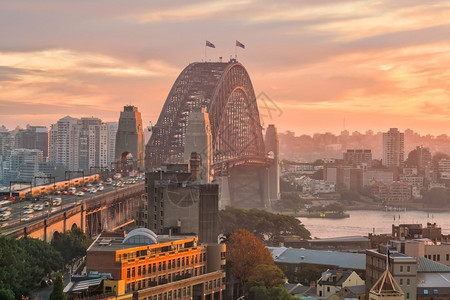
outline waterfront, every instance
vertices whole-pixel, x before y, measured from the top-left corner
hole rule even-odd
[[[347,236],[364,235],[375,232],[375,234],[392,233],[392,224],[399,225],[399,224],[412,223],[416,224],[420,223],[426,228],[426,222],[435,223],[442,228],[442,234],[450,234],[450,212],[435,212],[431,213],[420,211],[392,212],[377,211],[356,210],[354,211],[349,211],[350,217],[341,219],[315,218],[299,218],[306,228],[310,231],[313,238],[327,238]]]

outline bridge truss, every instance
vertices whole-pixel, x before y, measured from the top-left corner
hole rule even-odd
[[[251,160],[262,165],[266,164],[266,157],[258,109],[255,95],[249,75],[243,65],[232,59],[229,63],[213,62],[200,62],[190,64],[180,73],[167,98],[159,118],[153,129],[152,135],[146,147],[146,167],[148,171],[156,170],[164,163],[184,163],[184,141],[190,112],[196,108],[205,108],[209,115],[211,126],[213,145],[213,166],[216,172],[225,172],[230,163],[234,164]]]

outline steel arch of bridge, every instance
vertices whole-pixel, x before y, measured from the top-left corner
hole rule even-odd
[[[184,163],[184,143],[189,114],[194,108],[206,108],[210,118],[213,144],[213,160],[215,168],[220,170],[232,163],[242,163],[250,160],[261,164],[265,164],[265,150],[258,108],[254,91],[249,75],[243,65],[232,59],[229,63],[209,62],[199,62],[188,65],[180,74],[176,80],[167,98],[158,120],[153,129],[152,135],[146,147],[146,168],[150,171],[159,168],[163,162],[178,163]]]

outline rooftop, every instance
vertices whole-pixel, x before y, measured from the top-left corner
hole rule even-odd
[[[439,287],[447,288],[450,287],[450,273],[418,273],[417,276],[417,287],[425,288],[428,287],[438,288]]]
[[[295,248],[275,247],[267,247],[272,253],[275,262],[284,263],[302,263],[324,265],[335,266],[346,269],[365,270],[366,262],[366,258],[365,254],[350,253],[333,251],[314,250],[301,248],[299,249]]]
[[[418,259],[418,263],[417,272],[420,273],[450,273],[450,267],[440,263],[431,260],[424,257],[419,256]]]
[[[157,235],[150,230],[143,228],[138,228],[131,231],[125,236],[121,236],[117,234],[105,232],[100,235],[91,245],[87,251],[115,251],[135,248],[147,246],[157,247],[160,246],[167,246],[176,241],[189,240],[185,242],[191,242],[196,243],[196,236],[192,235]]]

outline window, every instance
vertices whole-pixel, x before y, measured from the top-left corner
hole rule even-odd
[[[409,266],[407,266],[407,272],[409,273],[411,271],[411,267]]]
[[[189,257],[186,257],[186,265],[189,265]]]
[[[408,293],[407,292],[406,298],[409,299],[410,298],[410,294]]]
[[[437,261],[440,261],[440,254],[437,254]]]
[[[135,277],[136,275],[135,271],[135,267],[133,267],[132,270],[132,277]],[[134,291],[134,288],[133,289]]]
[[[402,285],[403,285],[403,281],[402,277],[399,281],[399,284]]]
[[[436,256],[437,255],[433,254],[433,261],[436,261]]]
[[[128,268],[127,271],[127,279],[131,278],[130,277],[130,268]]]
[[[139,281],[138,284],[138,290],[140,290],[142,286],[141,285],[141,281]]]
[[[190,296],[191,293],[190,290],[191,289],[189,285],[187,288],[187,296]]]
[[[428,295],[429,294],[428,289],[424,289],[423,293],[424,295]]]
[[[166,261],[164,261],[163,264],[163,270],[166,270]]]
[[[446,260],[449,261],[450,259],[450,255],[448,254],[446,254]]]
[[[438,295],[438,289],[434,289],[433,292],[434,295]]]
[[[180,258],[178,258],[177,261],[177,267],[180,267]]]
[[[146,275],[146,266],[144,266],[146,265],[142,266],[142,274],[145,275]]]
[[[408,277],[407,282],[408,287],[410,284],[410,279]]]
[[[158,271],[161,271],[161,265],[162,265],[160,261],[158,264]]]
[[[182,266],[186,265],[185,264],[185,259],[186,258],[182,257]]]
[[[153,263],[153,272],[156,272],[156,263]]]
[[[400,272],[403,272],[403,266],[400,266]]]
[[[327,286],[327,292],[330,292],[330,288],[331,287]]]
[[[141,266],[138,266],[138,276],[141,276],[142,274],[141,270]]]

